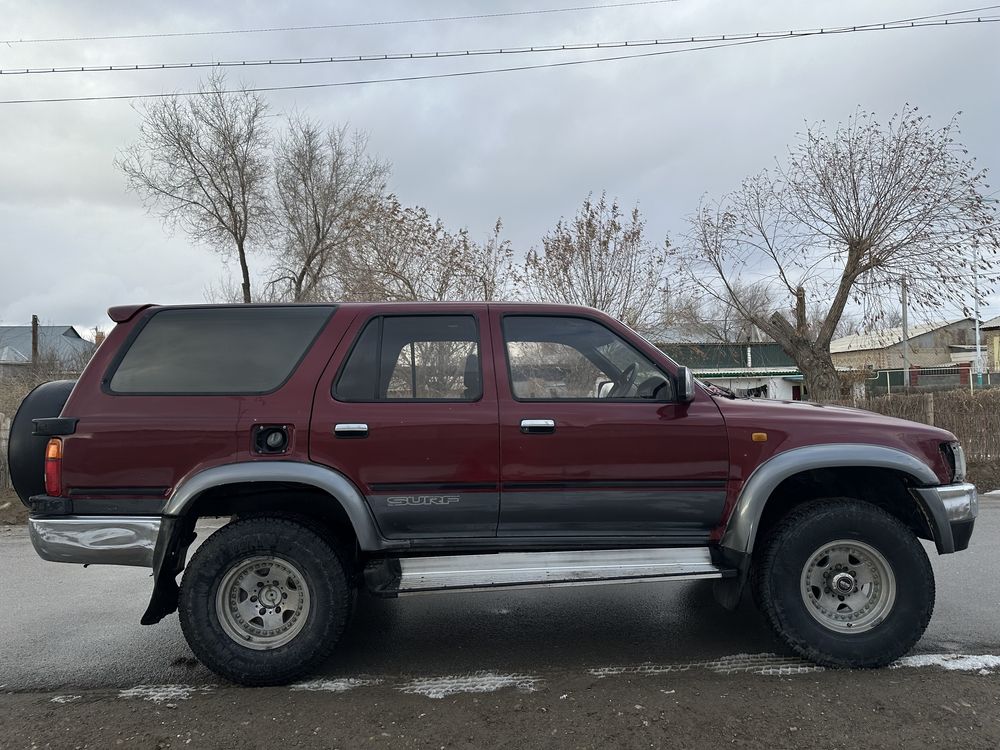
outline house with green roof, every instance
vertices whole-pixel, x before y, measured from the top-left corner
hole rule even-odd
[[[743,343],[691,342],[671,342],[657,337],[656,345],[679,364],[690,367],[696,377],[706,382],[716,384],[734,391],[737,395],[788,400],[802,400],[802,374],[793,361],[776,342]]]

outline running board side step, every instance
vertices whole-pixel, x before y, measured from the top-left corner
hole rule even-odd
[[[516,588],[721,578],[735,575],[736,571],[722,568],[713,563],[709,548],[687,548],[633,549],[504,553],[402,558],[375,561],[366,568],[365,577],[369,589],[373,594],[387,596],[444,591],[461,591],[503,588]]]

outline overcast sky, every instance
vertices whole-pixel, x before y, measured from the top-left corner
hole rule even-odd
[[[703,193],[721,195],[783,153],[805,121],[844,121],[858,106],[887,117],[910,101],[943,124],[960,109],[963,142],[995,178],[1000,164],[1000,23],[798,39],[596,64],[449,79],[266,93],[275,115],[297,109],[331,124],[345,122],[370,134],[370,149],[394,164],[390,187],[405,202],[423,205],[453,228],[464,226],[484,238],[499,215],[519,253],[531,246],[562,216],[572,215],[589,191],[606,190],[625,204],[640,203],[652,237],[677,236]],[[34,312],[45,322],[108,327],[107,306],[135,302],[186,303],[204,301],[205,287],[228,274],[218,254],[169,231],[128,192],[112,161],[135,137],[139,118],[132,101],[0,105],[0,324],[27,323]],[[275,33],[0,45],[0,68],[174,62],[506,47],[828,27],[894,20],[975,6],[955,1],[738,2],[678,0],[640,6],[474,20]],[[376,21],[597,4],[603,0],[483,3],[458,0],[387,0],[376,3],[242,2],[215,4],[183,0],[167,3],[0,0],[0,39],[200,31]],[[568,54],[240,69],[230,77],[257,86],[275,86],[511,66],[600,56],[592,51]],[[157,72],[112,72],[0,77],[0,99],[151,93],[192,89],[206,70]],[[1000,300],[983,315],[1000,314]]]

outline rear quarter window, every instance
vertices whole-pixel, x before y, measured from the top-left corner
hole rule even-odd
[[[113,393],[161,395],[178,394],[259,394],[275,390],[289,378],[333,312],[331,307],[304,306],[300,307],[168,309],[154,313],[136,335],[113,371],[108,385]]]

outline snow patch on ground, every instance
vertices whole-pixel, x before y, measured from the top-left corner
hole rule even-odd
[[[382,683],[382,679],[340,678],[341,679],[323,680],[321,679],[299,683],[291,685],[290,689],[294,691],[309,691],[342,693],[360,687],[378,685]]]
[[[920,654],[902,658],[890,666],[895,669],[899,668],[938,667],[951,671],[962,671],[977,672],[983,675],[991,674],[1000,670],[1000,656],[986,654],[982,655],[947,654]]]
[[[761,654],[738,654],[713,660],[671,664],[659,664],[647,663],[631,666],[600,667],[588,670],[591,675],[599,678],[624,674],[655,675],[689,671],[693,669],[703,669],[719,674],[728,674],[743,673],[776,676],[821,672],[825,669],[801,658],[781,656],[769,653]]]
[[[478,672],[474,674],[427,678],[417,678],[397,688],[403,693],[423,695],[430,698],[439,699],[461,693],[483,693],[492,692],[505,688],[514,688],[526,692],[535,692],[541,680],[536,676],[521,674],[497,674],[489,672]]]
[[[211,692],[214,686],[204,686],[200,687],[174,684],[168,685],[142,685],[119,691],[119,699],[132,699],[136,698],[149,701],[158,704],[165,703],[169,701],[187,700],[197,693],[204,693]]]
[[[73,702],[80,699],[83,696],[77,695],[56,695],[49,701],[58,704],[65,704]]]

